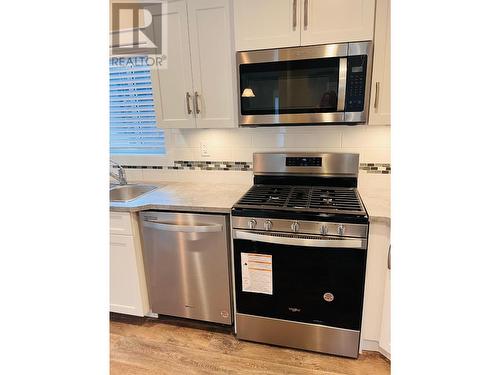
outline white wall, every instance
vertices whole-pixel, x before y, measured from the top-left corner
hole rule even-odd
[[[360,162],[390,162],[390,127],[386,126],[343,126],[313,127],[302,126],[298,127],[264,127],[248,129],[196,129],[166,130],[168,160],[217,160],[252,161],[252,152],[281,150],[296,151],[324,151],[353,152],[360,153]],[[200,149],[200,142],[206,142],[209,147],[210,157],[202,157]]]
[[[113,156],[114,160],[126,165],[173,165],[173,160],[240,161],[252,161],[253,152],[264,151],[315,151],[354,152],[360,154],[360,163],[391,163],[390,140],[390,126],[301,126],[299,127],[272,127],[225,129],[171,129],[165,131],[167,155],[163,157],[147,157]],[[155,169],[126,169],[127,177],[132,181],[186,181],[216,183],[237,183],[252,184],[252,171],[207,171]],[[373,174],[360,171],[359,180],[359,189],[365,202],[374,197],[372,205],[380,205],[382,211],[388,211],[390,206],[390,174]],[[200,146],[201,142],[208,144],[209,157],[202,157]]]

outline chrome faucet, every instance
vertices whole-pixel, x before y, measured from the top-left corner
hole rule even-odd
[[[125,172],[124,168],[119,164],[116,162],[110,159],[110,163],[118,167],[118,173],[114,173],[113,171],[110,171],[110,176],[119,182],[120,185],[126,185],[127,183]]]

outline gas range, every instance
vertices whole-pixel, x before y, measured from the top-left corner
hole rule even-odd
[[[254,184],[232,208],[233,268],[236,303],[235,325],[237,338],[351,357],[358,357],[368,242],[369,218],[357,189],[359,155],[346,153],[255,153],[254,158]]]
[[[233,206],[232,215],[238,217],[270,218],[297,220],[315,220],[329,222],[368,223],[368,215],[357,189],[358,161],[358,154],[322,153],[260,153],[255,155],[254,168],[254,184],[240,200]],[[342,167],[339,174],[338,166]]]

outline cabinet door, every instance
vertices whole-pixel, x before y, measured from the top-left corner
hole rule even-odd
[[[391,308],[390,283],[391,271],[387,270],[386,276],[385,287],[384,301],[382,315],[382,322],[381,322],[379,346],[383,355],[390,359],[391,349],[391,341],[390,337],[391,333],[390,321],[391,317]]]
[[[155,32],[160,32],[160,21],[163,28],[162,36],[168,38],[166,45],[167,51],[162,53],[166,56],[166,66],[151,69],[157,122],[157,126],[165,128],[196,128],[192,99],[193,90],[189,42],[187,10],[185,1],[176,1],[167,3],[167,14],[153,15],[153,25]]]
[[[387,270],[387,254],[390,242],[390,228],[388,223],[383,221],[373,221],[370,223],[368,244],[367,263],[364,298],[362,329],[362,338],[364,342],[364,349],[371,350],[378,350],[384,298],[386,270]]]
[[[369,123],[371,125],[390,125],[390,59],[391,55],[390,36],[390,0],[378,0],[377,4],[375,25],[374,54],[371,93]]]
[[[144,316],[144,306],[141,292],[137,260],[133,237],[122,235],[110,235],[110,311],[120,313],[140,316]]]
[[[300,45],[300,0],[234,0],[235,41],[237,51],[264,49],[296,46]]]
[[[301,0],[302,17],[301,18],[301,45],[310,45],[343,42],[372,40],[373,36],[375,4],[375,0]]]
[[[194,86],[194,107],[197,128],[223,128],[236,126],[236,113],[235,100],[236,96],[235,79],[235,58],[232,48],[231,38],[229,0],[189,0],[188,5],[189,35]]]

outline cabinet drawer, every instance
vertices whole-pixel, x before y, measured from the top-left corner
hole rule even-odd
[[[112,234],[133,235],[132,221],[131,214],[127,212],[110,212],[110,233]]]

